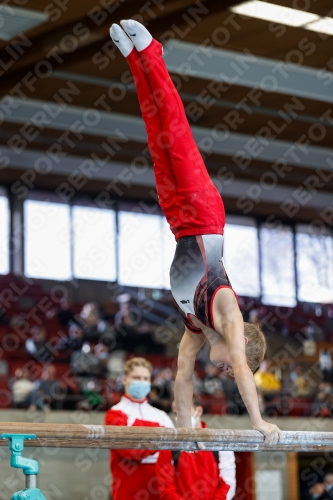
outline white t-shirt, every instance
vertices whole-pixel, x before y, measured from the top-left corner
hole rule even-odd
[[[12,387],[12,391],[13,401],[17,403],[24,401],[30,393],[34,387],[34,385],[32,381],[25,379],[18,379],[13,383]]]

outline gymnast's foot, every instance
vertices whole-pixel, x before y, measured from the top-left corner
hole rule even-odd
[[[131,53],[134,47],[134,45],[132,42],[120,26],[114,23],[111,27],[110,30],[110,35],[113,41],[119,49],[122,54],[126,57]]]
[[[123,28],[132,41],[136,48],[139,52],[143,50],[149,46],[152,40],[152,37],[148,30],[140,23],[134,20],[122,20],[120,22]]]

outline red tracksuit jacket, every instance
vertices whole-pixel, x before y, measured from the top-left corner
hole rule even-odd
[[[231,500],[235,493],[236,486],[235,471],[236,473],[234,452],[219,452],[219,464],[211,451],[201,451],[190,453],[181,451],[176,468],[173,462],[172,451],[160,451],[156,467],[160,494],[160,500]],[[203,427],[207,426],[202,422]]]
[[[112,500],[160,500],[156,474],[156,464],[158,456],[158,452],[149,450],[111,450],[110,455],[110,464],[112,476]],[[127,396],[123,396],[118,404],[112,407],[105,415],[105,425],[136,426],[173,427],[173,423],[166,413],[151,406],[146,400],[140,403],[134,401]]]

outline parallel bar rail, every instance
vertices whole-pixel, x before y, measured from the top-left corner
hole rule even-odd
[[[294,452],[333,451],[333,432],[298,432],[282,431],[279,443],[273,446],[264,445],[264,437],[260,432],[252,430],[206,429],[199,430],[146,427],[129,427],[94,425],[68,424],[22,423],[1,423],[0,425],[0,434],[7,433],[28,433],[35,434],[37,439],[33,441],[26,441],[25,445],[41,447],[45,446],[50,447],[122,449],[163,450],[167,449],[176,450],[194,451],[198,449],[198,442],[202,442],[207,450],[260,451],[289,451]],[[6,445],[8,440],[0,440],[0,445]]]

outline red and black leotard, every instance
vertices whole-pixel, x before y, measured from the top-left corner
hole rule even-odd
[[[186,326],[193,332],[202,333],[189,321],[188,314],[193,314],[207,326],[214,328],[214,322],[212,316],[212,304],[216,291],[222,287],[231,287],[222,262],[223,234],[225,219],[224,205],[220,195],[210,178],[189,126],[182,101],[169,75],[162,56],[162,45],[154,39],[147,48],[139,52],[134,48],[127,58],[135,82],[141,110],[148,136],[148,144],[154,164],[154,170],[159,203],[177,241],[176,253],[170,272],[172,293],[178,310]]]
[[[203,333],[192,322],[189,315],[193,315],[201,321],[204,325],[214,329],[213,302],[216,292],[221,288],[232,288],[223,264],[222,256],[223,246],[223,235],[200,235],[181,238],[177,244],[175,256],[170,269],[170,277],[172,293],[176,307],[184,323],[188,329],[194,333]]]

